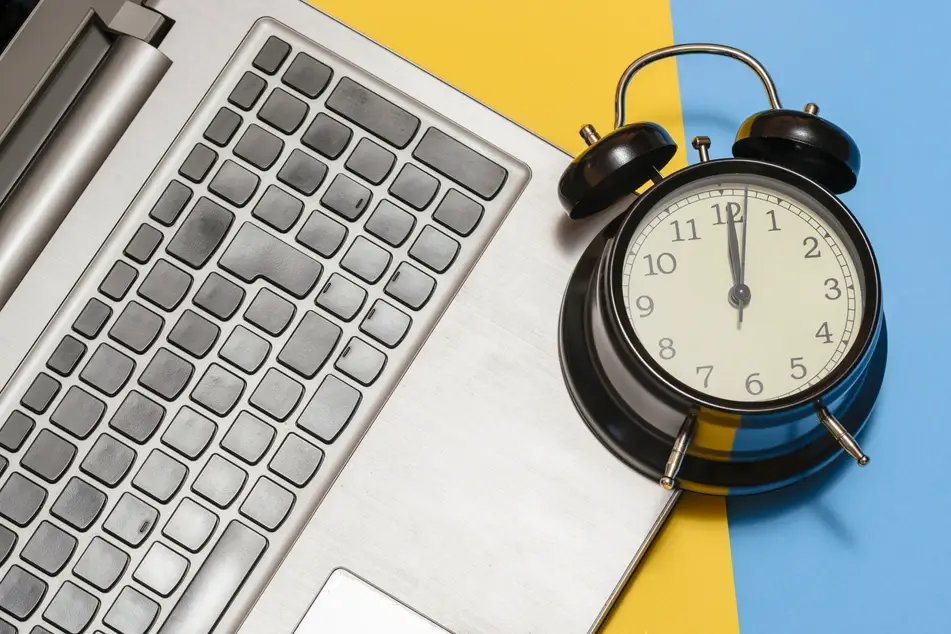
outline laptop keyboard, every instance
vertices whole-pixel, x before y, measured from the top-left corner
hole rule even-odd
[[[436,115],[289,31],[267,21],[257,26],[222,75],[116,231],[3,395],[0,427],[0,632],[211,633],[242,588],[253,597],[276,566],[401,375],[498,226],[528,175],[516,162],[492,152]]]

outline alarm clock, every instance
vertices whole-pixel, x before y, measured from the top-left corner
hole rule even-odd
[[[870,461],[856,439],[868,420],[883,382],[888,349],[878,263],[866,233],[839,196],[855,187],[860,166],[859,147],[845,131],[819,115],[818,106],[809,103],[802,111],[782,108],[773,80],[761,63],[744,51],[717,44],[681,44],[653,51],[630,64],[617,84],[614,130],[602,138],[590,124],[580,130],[588,147],[570,163],[559,182],[559,197],[569,217],[579,222],[626,200],[630,202],[588,245],[570,276],[561,306],[559,352],[566,385],[579,414],[601,442],[624,462],[666,487],[727,496],[758,493],[789,485],[821,470],[844,452],[863,467]],[[679,149],[668,133],[654,122],[625,123],[626,92],[635,73],[652,62],[682,54],[719,54],[741,61],[760,77],[771,107],[748,118],[737,133],[730,158],[711,159],[709,138],[692,139],[700,161],[666,176],[660,173]]]

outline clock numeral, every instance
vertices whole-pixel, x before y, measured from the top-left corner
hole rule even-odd
[[[739,223],[743,222],[743,218],[741,213],[742,209],[739,203],[733,202],[728,202],[726,205],[726,213],[733,213],[733,221]],[[713,225],[723,225],[727,223],[722,214],[720,204],[715,204],[711,207],[716,211],[717,217],[717,222]]]
[[[660,352],[660,357],[665,360],[670,360],[675,356],[676,352],[673,346],[673,340],[669,338],[663,338],[659,340]]]
[[[665,252],[657,256],[656,261],[656,270],[655,267],[655,258],[651,255],[644,256],[648,263],[649,272],[646,274],[650,276],[658,275],[658,271],[663,274],[668,274],[673,273],[676,269],[677,264],[676,259],[671,253]]]
[[[768,210],[767,213],[771,220],[772,226],[768,231],[779,231],[782,230],[778,227],[775,214],[775,210]]]
[[[825,281],[825,285],[828,289],[828,291],[825,295],[825,297],[831,300],[835,300],[842,296],[842,292],[840,288],[838,280],[834,278],[830,278]]]
[[[791,378],[798,380],[805,378],[807,374],[807,368],[800,362],[804,359],[801,357],[794,357],[790,359],[790,366],[792,370]]]
[[[748,393],[755,396],[761,394],[764,388],[763,383],[754,377],[760,376],[760,373],[753,373],[747,377],[745,386]]]
[[[654,303],[650,296],[642,295],[636,299],[635,304],[638,309],[642,311],[640,317],[646,317],[653,313],[654,307]]]
[[[674,228],[676,236],[672,242],[692,241],[701,239],[697,236],[696,222],[693,218],[685,221],[685,224],[689,226],[690,232],[690,237],[686,238],[686,239],[681,236],[680,221],[675,220],[670,223]]]
[[[814,336],[818,339],[823,339],[825,344],[829,344],[832,343],[833,337],[830,332],[828,322],[823,322],[823,323],[818,330]]]
[[[821,252],[818,247],[818,240],[814,237],[810,236],[803,239],[803,246],[809,247],[805,255],[805,258],[818,258],[821,256]]]
[[[698,375],[702,372],[706,372],[704,379],[704,388],[708,387],[709,380],[712,373],[714,366],[711,365],[707,366],[697,366],[696,371]]]

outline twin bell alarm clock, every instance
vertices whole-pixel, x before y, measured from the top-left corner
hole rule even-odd
[[[581,256],[568,281],[560,316],[560,356],[566,384],[581,417],[605,446],[628,465],[666,487],[720,495],[756,494],[790,484],[817,472],[845,452],[862,467],[870,461],[856,439],[868,419],[882,384],[886,360],[886,331],[878,263],[859,222],[838,196],[855,187],[861,159],[854,139],[808,104],[802,111],[782,108],[773,80],[759,62],[742,50],[715,44],[683,44],[656,50],[630,64],[617,86],[615,129],[602,137],[590,124],[580,131],[588,146],[567,168],[559,183],[559,197],[569,217],[579,222],[626,199],[634,201],[602,230]],[[655,61],[682,54],[719,54],[744,62],[763,82],[771,107],[748,117],[737,133],[730,158],[710,158],[708,137],[692,139],[700,161],[664,177],[660,172],[677,152],[677,145],[658,123],[625,123],[625,94],[635,72]]]

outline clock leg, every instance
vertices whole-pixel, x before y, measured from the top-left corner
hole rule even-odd
[[[665,467],[664,476],[660,479],[660,483],[663,488],[670,490],[674,488],[676,484],[676,477],[682,465],[689,444],[693,437],[696,426],[696,416],[691,413],[685,419],[677,436]]]
[[[869,458],[864,453],[857,442],[834,416],[823,406],[820,403],[817,407],[817,415],[819,420],[847,453],[856,460],[859,465],[864,466],[869,463]]]

